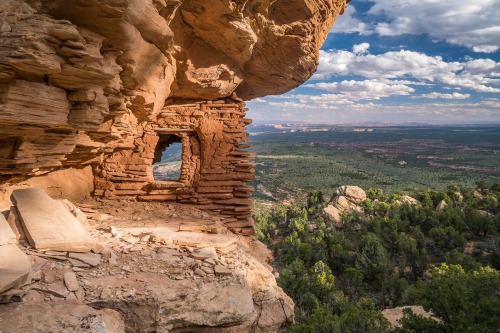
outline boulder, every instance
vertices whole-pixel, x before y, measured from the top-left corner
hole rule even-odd
[[[324,212],[326,215],[336,228],[340,228],[344,225],[343,224],[340,211],[335,207],[332,205],[328,205],[328,206],[324,208]]]
[[[417,205],[421,203],[417,200],[407,195],[405,195],[401,198],[401,202],[402,204]]]
[[[363,212],[363,208],[359,205],[366,199],[366,194],[364,190],[356,186],[340,186],[335,190],[336,195],[333,200],[331,205],[329,205],[323,210],[327,218],[331,221],[334,226],[338,228],[342,228],[343,224],[341,215],[345,213],[353,212],[354,211],[359,212]]]
[[[31,271],[31,263],[29,259],[19,248],[16,244],[8,244],[0,246],[0,293],[12,288],[16,288],[22,286],[27,280]]]
[[[366,198],[366,194],[364,190],[357,186],[351,186],[345,185],[347,186],[341,186],[337,188],[336,192],[339,196],[343,196],[347,198],[348,201],[358,204],[365,200]]]
[[[436,215],[440,215],[446,206],[448,206],[448,204],[444,201],[446,200],[441,200],[436,207],[434,211],[435,216]]]

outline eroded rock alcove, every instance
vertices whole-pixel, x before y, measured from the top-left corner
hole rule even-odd
[[[226,216],[229,228],[244,234],[252,234],[250,189],[244,183],[252,179],[253,165],[247,137],[244,99],[285,92],[306,80],[316,68],[319,48],[335,18],[346,6],[346,0],[254,0],[250,1],[210,0],[152,0],[148,1],[116,0],[99,1],[95,0],[4,0],[0,5],[0,174],[2,183],[14,183],[63,169],[92,166],[92,196],[108,199],[187,202]],[[180,136],[183,147],[181,176],[178,182],[154,182],[151,168],[158,140],[166,134]]]
[[[71,251],[43,251],[17,237],[4,244],[20,255],[18,247],[30,256],[31,266],[39,276],[23,275],[23,284],[0,294],[0,299],[44,293],[46,302],[58,298],[90,304],[95,308],[114,308],[126,321],[117,325],[117,331],[144,332],[275,332],[293,322],[293,303],[276,284],[271,268],[266,264],[267,252],[252,237],[240,237],[253,234],[251,188],[246,185],[254,173],[253,155],[245,128],[251,121],[245,117],[245,100],[265,95],[283,93],[299,85],[311,76],[318,63],[318,50],[337,16],[347,6],[345,0],[3,0],[0,4],[0,208],[9,222],[20,219],[10,195],[15,188],[39,187],[54,198],[66,198],[79,203],[78,207],[65,204],[76,218],[90,218],[90,234],[97,242],[90,255],[103,260],[94,265],[78,266]],[[182,164],[179,179],[154,180],[153,167],[165,148],[176,141],[182,145]],[[78,277],[73,292],[63,277],[69,272]],[[206,242],[212,236],[222,240],[220,248]],[[39,311],[39,307],[28,302],[19,308]],[[82,312],[94,316],[92,309],[81,308]],[[209,257],[198,256],[197,252],[211,252]],[[153,228],[137,231],[137,224]],[[18,311],[8,307],[0,307],[1,311]],[[219,303],[209,303],[215,297],[221,298]]]

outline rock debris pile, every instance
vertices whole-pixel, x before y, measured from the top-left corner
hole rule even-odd
[[[2,235],[13,226],[22,225],[18,237],[12,230],[0,247],[1,259],[0,300],[6,304],[0,306],[1,327],[8,332],[23,332],[38,314],[48,322],[39,322],[40,332],[50,328],[63,331],[63,327],[71,327],[72,332],[174,332],[187,328],[200,332],[219,326],[232,327],[232,332],[249,332],[251,327],[257,332],[274,332],[293,322],[293,303],[276,284],[271,270],[267,264],[256,259],[250,252],[267,254],[263,245],[234,234],[224,228],[218,218],[192,208],[190,217],[185,206],[179,212],[173,206],[168,218],[150,219],[155,212],[150,203],[138,204],[133,213],[135,219],[131,221],[131,205],[126,206],[128,211],[107,207],[116,214],[99,212],[99,202],[83,203],[77,207],[68,201],[54,201],[41,190],[32,188],[15,191],[12,196],[14,204],[9,212],[17,210],[16,219],[11,214],[10,223],[0,217]],[[74,244],[68,237],[64,243],[55,242],[61,234],[56,230],[44,227],[51,223],[64,223],[60,217],[71,212],[67,225],[78,223],[82,228],[81,235],[73,235]],[[29,217],[36,212],[43,218],[44,229],[37,229],[29,224]],[[203,222],[196,225],[212,232],[187,231],[195,218]],[[86,215],[85,229],[74,215]],[[53,310],[51,319],[41,314],[48,306]],[[82,248],[81,238],[89,239],[88,248]],[[106,331],[98,330],[104,325]],[[85,326],[88,330],[78,330]]]

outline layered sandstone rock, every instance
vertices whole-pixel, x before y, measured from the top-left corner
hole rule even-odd
[[[290,90],[309,78],[317,66],[319,48],[337,15],[345,9],[346,0],[4,0],[0,4],[0,209],[19,233],[17,208],[3,205],[15,188],[40,186],[52,195],[80,200],[92,196],[114,208],[114,213],[139,205],[147,205],[156,214],[140,218],[134,210],[126,220],[144,227],[158,223],[165,226],[172,201],[204,210],[197,218],[174,220],[172,229],[154,237],[152,233],[135,234],[109,225],[110,234],[103,235],[113,250],[93,248],[94,255],[59,252],[29,253],[36,271],[29,284],[1,297],[20,297],[27,303],[54,299],[79,300],[95,307],[113,308],[123,315],[127,332],[276,332],[293,322],[293,303],[278,287],[270,270],[252,256],[245,245],[251,238],[246,237],[221,252],[214,246],[203,246],[196,252],[193,246],[177,243],[182,232],[219,232],[228,230],[245,235],[253,234],[250,193],[254,190],[245,184],[253,178],[254,167],[247,137],[244,100]],[[182,167],[179,179],[160,181],[153,178],[152,164],[158,161],[164,149],[176,141],[182,143]],[[81,312],[69,313],[67,328],[80,325],[82,317],[100,316],[82,305]],[[98,222],[107,221],[111,215],[86,207]],[[79,288],[66,277],[68,271],[77,272]],[[19,306],[2,310],[24,309],[37,317],[36,307]],[[103,318],[91,323],[101,327],[108,319]],[[47,329],[59,330],[59,322],[49,324]],[[118,281],[111,289],[102,287],[110,281]],[[114,331],[122,331],[122,323],[117,321]],[[23,243],[24,236],[16,233],[16,239]],[[181,242],[193,242],[192,235]],[[208,253],[215,256],[199,259]]]
[[[231,228],[251,234],[249,189],[244,183],[252,178],[252,155],[244,150],[249,147],[244,128],[250,121],[245,118],[244,99],[285,92],[305,81],[317,67],[319,49],[336,16],[344,9],[347,0],[253,0],[249,1],[211,0],[3,0],[0,7],[0,182],[16,182],[62,169],[92,166],[94,173],[87,180],[95,183],[95,193],[84,193],[110,198],[118,197],[136,200],[189,201],[230,217]],[[161,154],[161,150],[176,140],[183,143],[183,171],[178,183],[171,186],[154,182],[151,165]]]

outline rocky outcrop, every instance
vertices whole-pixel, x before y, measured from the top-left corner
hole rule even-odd
[[[419,201],[414,198],[407,195],[403,195],[401,198],[400,203],[402,204],[415,205],[419,205],[420,203]]]
[[[248,1],[210,0],[103,0],[3,0],[0,8],[0,182],[16,182],[62,169],[92,166],[93,171],[88,180],[95,186],[86,193],[110,199],[177,201],[194,203],[229,217],[228,222],[235,231],[250,234],[253,229],[250,213],[249,187],[244,186],[253,174],[252,155],[244,150],[249,147],[244,127],[252,121],[245,119],[244,99],[285,92],[305,81],[314,71],[318,62],[318,51],[335,18],[346,7],[346,0],[252,0]],[[182,142],[182,176],[175,184],[158,184],[153,178],[152,163],[158,159],[164,149],[174,142]]]
[[[366,194],[364,190],[357,186],[348,186],[344,185],[346,186],[341,186],[336,189],[334,197],[331,204],[327,205],[323,210],[326,216],[333,225],[337,228],[343,228],[343,222],[342,215],[353,211],[362,212],[363,208],[359,205],[366,199]]]
[[[445,200],[441,200],[435,208],[434,211],[434,215],[436,216],[440,215],[443,211],[448,205]]]

